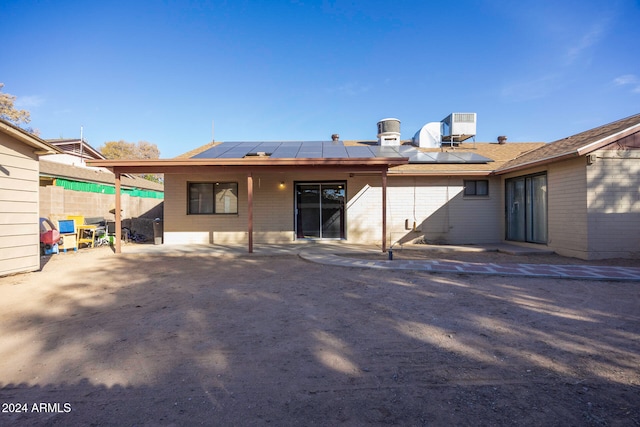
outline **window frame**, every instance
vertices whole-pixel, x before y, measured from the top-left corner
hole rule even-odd
[[[490,195],[489,186],[489,179],[476,179],[474,180],[463,180],[463,197],[487,197]],[[486,185],[486,193],[482,194],[478,194],[478,182],[484,182]],[[469,184],[473,182],[473,193],[468,192]]]
[[[186,208],[186,215],[238,215],[239,211],[238,206],[238,181],[187,181]],[[211,211],[201,212],[200,210],[192,211],[192,185],[209,185],[212,192],[205,194],[211,197]],[[216,203],[216,187],[221,185],[229,186],[229,189],[232,191],[236,198],[235,210],[230,212],[217,212],[218,203]]]

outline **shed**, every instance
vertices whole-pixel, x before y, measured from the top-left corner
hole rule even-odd
[[[0,276],[9,274],[39,270],[40,266],[39,211],[39,155],[59,153],[59,150],[38,137],[6,121],[0,119]]]

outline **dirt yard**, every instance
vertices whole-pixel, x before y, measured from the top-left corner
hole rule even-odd
[[[107,247],[53,256],[40,272],[0,278],[0,425],[58,426],[79,425],[333,425],[614,426],[640,426],[640,283],[432,274],[420,272],[341,268],[310,263],[294,256],[225,258],[199,255],[182,256],[114,255]]]

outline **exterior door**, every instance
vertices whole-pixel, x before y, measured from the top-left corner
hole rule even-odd
[[[345,239],[345,206],[346,182],[329,182],[327,183],[297,183],[295,187],[296,195],[296,205],[295,209],[296,221],[296,238],[319,239]]]
[[[510,240],[537,243],[547,243],[547,174],[540,174],[505,180],[506,210],[506,239]]]

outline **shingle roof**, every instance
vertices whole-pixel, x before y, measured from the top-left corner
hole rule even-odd
[[[506,163],[501,167],[496,169],[496,173],[504,173],[512,170],[551,162],[563,159],[587,154],[614,142],[628,134],[640,131],[640,113],[602,126],[598,127],[555,141],[533,151],[524,154]]]
[[[40,159],[40,174],[46,176],[65,178],[83,181],[110,184],[115,184],[115,175],[111,172],[79,167]],[[121,181],[123,186],[158,191],[164,191],[164,185],[136,176],[122,176]]]
[[[50,154],[55,154],[63,152],[60,149],[46,142],[46,141],[31,133],[7,121],[0,119],[0,132],[7,134],[39,151],[37,155]]]
[[[84,158],[105,159],[104,155],[85,141],[78,139],[47,139],[46,142],[57,147],[64,152],[70,154],[79,156],[82,152]]]

